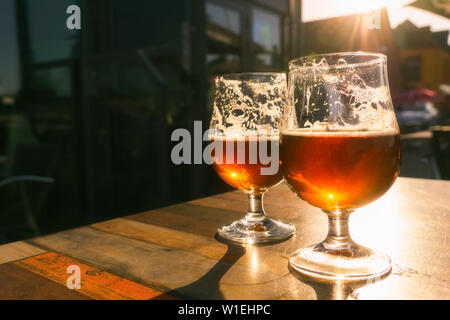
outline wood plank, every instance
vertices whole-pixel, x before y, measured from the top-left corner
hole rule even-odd
[[[15,242],[3,245],[0,246],[0,264],[1,264],[18,260],[43,253],[46,251],[33,245],[20,241],[22,242]]]
[[[200,299],[241,299],[245,298],[264,299],[273,299],[285,293],[294,287],[305,286],[289,274],[282,275],[261,270],[258,262],[259,258],[269,261],[273,257],[259,257],[256,251],[252,267],[224,261],[234,261],[230,257],[239,257],[241,249],[235,246],[228,247],[224,260],[215,260],[189,251],[171,248],[99,231],[92,228],[85,227],[34,239],[33,243],[64,254],[84,263],[95,265],[102,270],[116,274],[136,282],[149,284],[152,288],[162,288],[158,291],[164,291],[180,297]]]
[[[127,217],[129,219],[182,231],[202,235],[208,237],[214,237],[218,229],[225,224],[227,224],[244,217],[245,212],[235,211],[229,208],[227,209],[221,209],[198,205],[188,203],[184,203],[131,216]]]
[[[81,288],[75,290],[78,292],[95,299],[108,300],[145,300],[154,298],[163,294],[158,291],[117,276],[94,267],[92,267],[70,258],[53,252],[49,252],[43,254],[22,260],[15,263],[18,265],[30,271],[65,286],[67,279],[70,275],[66,272],[68,267],[74,265],[79,267],[81,272]]]
[[[250,246],[245,248],[217,242],[213,237],[219,227],[243,216],[247,206],[245,195],[238,191],[192,201],[128,217],[100,223],[31,240],[32,244],[47,250],[58,252],[67,258],[98,270],[172,296],[195,299],[344,299],[450,299],[450,259],[448,231],[450,227],[450,182],[400,178],[386,195],[379,200],[357,211],[350,219],[350,230],[355,241],[388,253],[394,262],[394,272],[378,283],[365,282],[349,284],[308,280],[288,270],[288,255],[296,249],[319,242],[325,237],[327,230],[327,219],[324,213],[302,201],[283,184],[268,192],[264,202],[270,216],[296,224],[297,235],[288,241],[276,245],[259,247]],[[46,281],[64,289],[64,286],[23,268],[17,263],[6,263],[21,271],[11,270],[24,278],[21,273]],[[26,284],[24,280],[3,276],[0,271],[0,280],[8,279],[11,290],[15,290],[11,283],[18,282],[18,296],[24,296],[23,289]],[[63,264],[58,262],[59,268],[40,265],[39,270],[46,272],[61,273]],[[42,293],[32,287],[32,298]],[[10,259],[15,250],[11,248],[6,256]],[[153,299],[164,299],[165,295],[155,295]],[[15,296],[13,291],[8,297]]]
[[[218,260],[223,257],[227,250],[227,246],[217,241],[213,238],[167,228],[140,222],[135,220],[121,218],[93,224],[92,227],[99,230],[112,233],[119,235],[160,245],[167,247],[180,249],[197,253],[204,256]]]
[[[450,212],[448,204],[450,197],[450,182],[407,178],[400,178],[383,197],[371,204],[356,211],[350,218],[350,229],[353,239],[357,242],[382,251],[388,253],[396,264],[409,267],[417,270],[421,273],[430,274],[441,279],[450,279],[450,269],[448,265],[450,258],[450,251],[441,249],[450,246],[450,239],[444,230],[450,230]],[[319,210],[298,199],[292,198],[293,193],[283,184],[269,191],[266,200],[266,207],[271,208],[270,212],[278,214],[282,212],[288,216],[298,216],[298,219],[288,219],[297,226],[296,242],[292,243],[291,248],[299,247],[315,243],[325,238],[327,226],[326,215]],[[192,201],[198,205],[202,204],[222,208],[234,201],[245,201],[245,197],[237,193],[226,193],[198,201]],[[424,257],[433,260],[433,264],[423,263]]]
[[[81,300],[90,299],[90,298],[74,290],[70,290],[65,286],[48,279],[30,271],[25,269],[14,263],[7,263],[0,265],[0,277],[1,281],[0,300],[33,300],[37,299],[42,300]]]
[[[249,266],[255,263],[255,254],[261,257],[270,257],[270,259],[258,259],[259,266],[261,270],[267,271],[284,275],[288,274],[286,263],[288,255],[285,250],[286,243],[281,243],[276,245],[260,247],[238,247],[231,252],[235,255],[227,254],[228,246],[212,238],[162,227],[139,222],[132,220],[121,218],[95,224],[91,226],[96,229],[156,244],[163,246],[194,252],[206,257],[225,262],[243,264]]]
[[[387,293],[391,285],[398,298],[402,296],[414,298],[437,297],[449,297],[448,289],[450,252],[442,249],[449,247],[450,241],[445,231],[450,229],[450,213],[448,203],[450,196],[450,181],[430,181],[419,179],[408,179],[400,178],[394,185],[389,192],[377,201],[353,214],[350,219],[350,229],[354,239],[358,242],[373,248],[377,248],[390,255],[396,268],[415,270],[412,274],[406,276],[401,274],[394,273],[382,282],[385,292],[374,289],[366,284],[356,292],[363,298],[396,297]],[[285,217],[299,216],[300,220],[289,219],[297,225],[297,240],[289,247],[294,248],[316,243],[312,239],[319,241],[326,235],[326,216],[317,209],[312,207],[300,200],[287,188],[285,183],[267,193],[265,200],[267,210],[272,216],[283,217],[278,213],[283,213]],[[243,207],[246,196],[237,192],[233,192],[193,201],[192,204],[212,206],[219,209]],[[330,290],[318,285],[316,289],[319,297],[331,297]],[[403,281],[410,289],[401,294],[400,285]],[[284,297],[298,298],[297,293],[291,292]],[[431,212],[432,218],[427,217],[427,212]],[[322,235],[318,239],[313,233]],[[433,261],[433,263],[424,263],[424,261]],[[415,292],[410,291],[415,287]]]

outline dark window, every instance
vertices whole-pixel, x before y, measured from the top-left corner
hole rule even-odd
[[[409,80],[407,81],[420,81],[421,77],[422,61],[422,57],[418,55],[419,56],[412,56],[407,58],[403,63],[403,68],[404,78]]]

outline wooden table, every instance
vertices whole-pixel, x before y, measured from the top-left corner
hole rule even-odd
[[[298,247],[313,244],[323,239],[327,231],[327,219],[325,214],[300,200],[283,184],[269,191],[265,198],[266,211],[275,218],[295,224],[297,228],[296,236],[285,242],[273,246],[245,247],[224,244],[214,238],[217,228],[242,216],[246,208],[246,197],[242,192],[235,191],[147,212],[28,240],[0,246],[0,299],[155,299],[178,298],[207,299],[450,299],[450,261],[449,242],[450,220],[450,181],[443,181],[399,178],[389,192],[378,201],[356,212],[350,219],[350,227],[354,240],[362,244],[382,250],[390,255],[393,261],[393,269],[390,275],[378,281],[344,283],[315,281],[290,272],[288,268],[288,256]],[[69,290],[66,286],[67,268],[72,265],[80,266],[81,274],[81,290]]]

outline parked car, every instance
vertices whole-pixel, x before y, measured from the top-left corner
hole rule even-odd
[[[439,113],[432,102],[415,102],[417,103],[400,105],[396,107],[396,115],[401,131],[412,131],[424,129],[428,129],[431,125],[436,125],[438,120],[438,115]]]

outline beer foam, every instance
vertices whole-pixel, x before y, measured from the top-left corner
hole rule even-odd
[[[225,141],[223,142],[232,141],[237,141],[242,142],[249,141],[253,141],[257,142],[262,141],[278,141],[280,137],[280,135],[271,135],[263,136],[259,135],[235,136],[237,135],[231,136],[216,135],[212,135],[208,137],[210,138],[209,139],[213,141]]]
[[[325,130],[317,130],[306,128],[300,129],[288,129],[283,131],[281,135],[290,136],[302,136],[325,137],[370,137],[379,136],[398,135],[399,133],[399,129],[371,130],[358,130],[346,129],[323,131]]]

